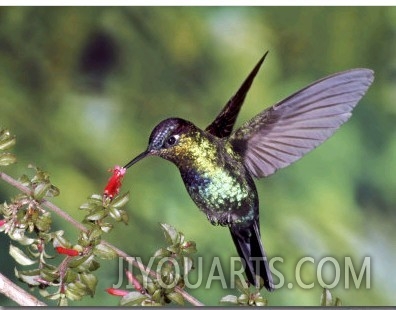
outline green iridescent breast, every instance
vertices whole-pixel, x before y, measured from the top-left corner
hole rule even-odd
[[[193,200],[196,204],[207,216],[210,221],[214,224],[226,225],[242,221],[253,220],[254,216],[254,210],[258,210],[258,202],[257,193],[253,181],[238,157],[232,156],[225,146],[223,141],[201,135],[199,139],[195,139],[188,151],[184,153],[184,162],[178,164],[181,174],[187,190]]]

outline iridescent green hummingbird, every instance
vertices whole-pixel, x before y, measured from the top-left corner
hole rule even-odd
[[[255,286],[260,286],[260,278],[267,290],[272,291],[274,286],[266,255],[261,241],[259,219],[259,204],[257,191],[253,179],[267,177],[279,169],[288,166],[319,145],[327,139],[351,116],[351,112],[373,81],[374,77],[373,71],[368,69],[354,69],[334,74],[319,80],[263,111],[232,133],[235,121],[249,89],[266,56],[268,51],[259,61],[237,92],[227,103],[215,120],[203,131],[189,121],[179,118],[169,118],[159,123],[152,131],[147,149],[127,164],[127,168],[149,155],[159,156],[174,163],[178,168],[186,188],[192,199],[213,225],[228,226],[238,253],[244,263],[247,280]]]

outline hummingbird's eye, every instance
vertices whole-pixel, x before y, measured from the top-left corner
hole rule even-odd
[[[178,140],[179,136],[180,135],[173,135],[171,136],[167,139],[165,143],[165,147],[170,147],[175,145]]]

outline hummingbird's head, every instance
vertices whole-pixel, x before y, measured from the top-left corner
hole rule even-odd
[[[159,123],[153,130],[149,139],[149,144],[147,149],[124,166],[124,168],[128,168],[140,160],[150,155],[156,155],[174,162],[183,157],[183,152],[191,146],[194,134],[198,131],[198,128],[190,122],[179,118],[169,118]]]

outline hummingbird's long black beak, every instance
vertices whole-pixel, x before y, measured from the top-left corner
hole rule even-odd
[[[137,162],[144,158],[148,155],[149,155],[150,152],[147,150],[145,151],[133,159],[127,164],[123,167],[126,169],[130,167],[136,163]]]

